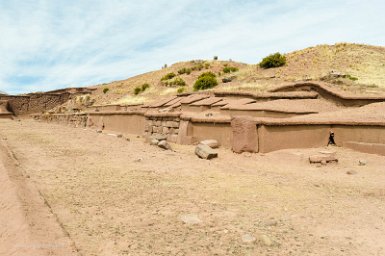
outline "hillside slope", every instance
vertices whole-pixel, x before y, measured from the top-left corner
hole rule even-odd
[[[287,64],[283,67],[268,69],[262,69],[256,64],[245,64],[232,61],[199,61],[181,62],[160,70],[147,73],[123,80],[96,86],[98,89],[94,95],[97,104],[132,104],[150,101],[162,96],[175,95],[181,86],[171,86],[160,80],[168,73],[173,73],[177,75],[177,79],[181,78],[187,85],[182,87],[184,92],[193,92],[193,85],[201,73],[210,71],[216,74],[219,85],[212,90],[223,91],[244,91],[263,92],[275,85],[286,82],[309,80],[316,81],[325,80],[334,84],[341,89],[362,94],[368,92],[372,93],[385,90],[385,47],[354,44],[341,43],[333,45],[321,45],[304,49],[286,54]],[[135,95],[134,91],[136,87],[140,87],[144,84],[149,84],[148,89]],[[228,73],[223,73],[225,67],[235,67],[239,71]],[[182,69],[192,70],[189,74],[178,74]],[[222,78],[231,78],[231,82],[223,83]],[[168,81],[175,81],[174,77]]]

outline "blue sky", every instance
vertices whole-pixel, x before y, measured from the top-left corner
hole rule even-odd
[[[127,78],[133,75],[161,68],[162,64],[194,59],[210,59],[216,54],[222,59],[229,59],[249,63],[258,63],[263,56],[277,51],[288,52],[323,43],[350,42],[385,46],[385,0],[318,0],[314,1],[286,0],[277,1],[271,0],[141,0],[0,0],[0,90],[15,94],[36,91],[42,91],[65,87],[92,85]]]

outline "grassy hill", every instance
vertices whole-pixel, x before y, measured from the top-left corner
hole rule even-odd
[[[272,86],[281,83],[308,80],[318,81],[325,80],[344,90],[360,93],[380,91],[385,90],[385,47],[340,43],[333,45],[321,45],[285,54],[287,61],[286,65],[278,68],[264,69],[260,68],[258,64],[247,64],[230,61],[221,61],[217,60],[181,62],[160,70],[147,73],[123,80],[97,86],[95,97],[97,104],[109,104],[113,103],[128,104],[150,101],[161,96],[173,95],[182,90],[186,92],[193,91],[193,86],[199,75],[205,72],[212,72],[216,74],[219,84],[213,90],[244,91],[263,92]],[[143,84],[148,84],[149,88],[135,95],[135,87],[141,88]],[[174,73],[177,77],[161,81],[163,77],[170,73]],[[185,86],[171,85],[174,80],[181,82],[181,78],[185,82]],[[238,71],[225,73],[226,69],[234,68]],[[329,74],[338,74],[339,76],[333,76]],[[225,78],[226,82],[221,82]]]

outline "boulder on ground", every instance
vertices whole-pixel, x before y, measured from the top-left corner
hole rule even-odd
[[[166,150],[170,150],[171,148],[171,146],[166,142],[168,141],[163,140],[158,143],[158,147],[159,147]]]
[[[195,154],[199,157],[203,159],[207,159],[208,160],[218,157],[218,153],[210,147],[207,145],[202,144],[198,144],[195,149]]]
[[[206,145],[214,149],[219,147],[219,144],[217,140],[211,139],[207,139],[209,140],[204,140],[199,143],[205,145]]]
[[[153,139],[155,139],[159,141],[167,140],[167,136],[166,135],[158,134],[154,134],[150,137]]]
[[[329,154],[321,154],[313,155],[309,157],[309,162],[313,164],[315,163],[319,163],[324,164],[332,162],[338,162],[338,160],[335,155],[336,154],[333,153]]]
[[[150,145],[156,145],[154,146],[158,145],[159,141],[157,139],[153,139],[150,141]]]

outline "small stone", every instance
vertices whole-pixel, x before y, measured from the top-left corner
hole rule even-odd
[[[353,175],[357,174],[357,171],[353,170],[352,170],[345,172],[349,175]]]
[[[198,224],[202,222],[201,219],[197,216],[199,215],[193,214],[187,214],[180,216],[181,221],[185,223],[186,224],[194,225]]]
[[[367,161],[365,160],[359,160],[359,166],[366,166],[367,165]]]
[[[135,158],[134,162],[141,162],[143,160],[140,158],[136,159]]]
[[[256,239],[255,237],[250,234],[243,234],[241,238],[244,243],[251,243],[255,241]]]
[[[158,146],[159,147],[166,150],[170,150],[171,148],[171,147],[168,143],[167,141],[163,140],[161,141],[157,144]]]
[[[130,137],[129,139],[127,136],[126,141],[130,142]]]
[[[167,140],[167,136],[166,135],[158,134],[153,134],[151,137],[154,139],[159,140],[157,141]]]
[[[214,149],[219,147],[219,145],[218,141],[213,139],[208,139],[210,140],[204,140],[199,143],[205,145],[206,145]]]
[[[150,141],[150,145],[157,146],[159,142],[157,139],[153,139]]]
[[[118,139],[119,138],[122,138],[124,136],[121,134],[117,134]]]
[[[260,237],[260,241],[263,245],[267,246],[271,246],[273,245],[273,241],[266,235],[261,235]]]
[[[95,131],[98,133],[102,133],[102,130],[99,129]]]
[[[277,226],[278,224],[279,223],[275,220],[270,220],[266,222],[265,225],[266,226]]]

